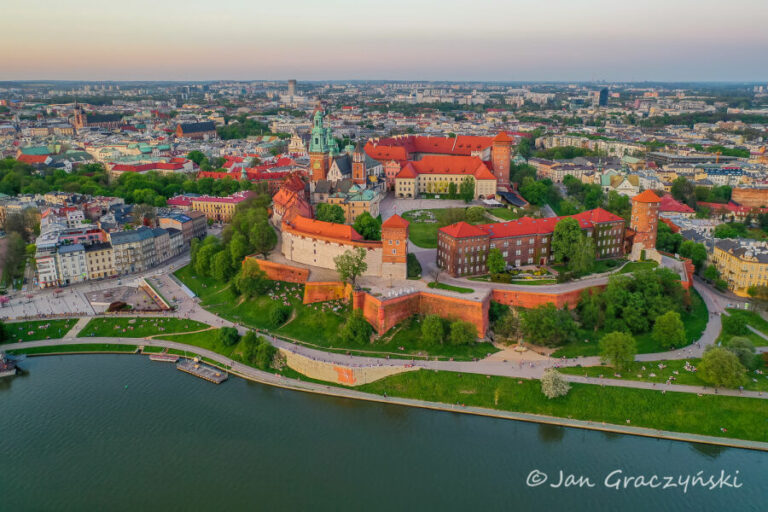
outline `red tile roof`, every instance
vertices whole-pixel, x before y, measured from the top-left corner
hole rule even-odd
[[[361,241],[365,239],[349,225],[339,224],[316,220],[297,215],[290,222],[290,226],[293,230],[310,235],[313,235],[342,240],[353,241]]]
[[[665,194],[665,195],[661,197],[659,210],[663,212],[686,213],[686,214],[695,213],[693,209],[687,205],[676,200],[669,194]]]
[[[446,156],[428,155],[417,161],[409,162],[408,165],[412,165],[417,174],[461,174],[474,175],[479,174],[478,179],[495,179],[483,162],[478,157],[450,156]]]
[[[44,164],[50,156],[46,155],[32,155],[22,154],[16,159],[20,162],[32,165],[35,164]]]
[[[395,214],[382,223],[382,228],[408,228],[409,222],[398,215]]]
[[[624,219],[601,208],[596,208],[596,209],[584,211],[578,214],[572,215],[572,217],[582,220],[586,220],[593,223],[599,223],[623,221]]]
[[[497,142],[510,143],[514,142],[512,138],[505,132],[502,131],[493,138],[493,142]]]
[[[406,162],[399,172],[396,176],[396,178],[412,179],[417,177],[417,173],[413,166],[411,162]]]
[[[632,198],[632,202],[655,203],[659,203],[660,199],[653,191],[649,190],[645,190]]]
[[[461,238],[481,236],[487,235],[485,231],[476,226],[471,225],[463,221],[451,225],[440,228],[441,231],[454,238]]]

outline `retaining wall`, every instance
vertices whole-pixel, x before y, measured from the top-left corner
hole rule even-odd
[[[268,279],[302,284],[307,282],[309,275],[308,269],[277,263],[265,260],[252,256],[247,256],[244,261],[254,261],[258,264],[260,269],[265,272]]]

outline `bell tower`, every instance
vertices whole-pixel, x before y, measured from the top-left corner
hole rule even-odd
[[[355,183],[359,185],[364,185],[366,181],[366,172],[365,155],[359,141],[357,142],[353,156],[352,171],[354,184]]]
[[[311,180],[314,182],[326,179],[329,166],[329,154],[330,150],[327,143],[328,132],[324,127],[324,111],[317,109],[314,114],[309,149]]]
[[[511,156],[511,146],[513,141],[505,132],[501,132],[493,138],[491,149],[491,157],[493,168],[493,172],[497,180],[497,185],[509,185],[509,179]]]

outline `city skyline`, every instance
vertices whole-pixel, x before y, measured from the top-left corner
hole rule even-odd
[[[232,0],[215,3],[170,1],[156,4],[141,0],[128,8],[76,0],[61,6],[11,0],[3,10],[14,22],[0,36],[0,44],[17,50],[0,57],[3,80],[273,80],[293,77],[301,80],[358,79],[494,81],[766,81],[768,76],[758,64],[768,48],[768,34],[762,29],[768,21],[768,6],[755,0],[738,0],[728,5],[728,17],[744,21],[737,30],[725,29],[718,4],[684,0],[669,4],[656,0],[639,7],[594,0],[579,3],[551,2],[547,10],[530,1],[517,1],[502,7],[488,0],[480,0],[467,7],[463,2],[389,2],[386,7],[341,1],[318,4],[302,0],[286,5],[265,6]]]

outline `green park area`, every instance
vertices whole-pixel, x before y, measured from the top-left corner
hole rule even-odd
[[[453,208],[413,210],[404,213],[402,217],[410,222],[409,231],[409,240],[417,246],[424,248],[437,248],[437,233],[440,228],[462,221],[472,224],[482,224],[492,222],[485,214],[487,209],[479,206],[464,208]]]
[[[54,320],[47,320],[16,322],[4,324],[3,329],[4,336],[0,337],[3,343],[27,341],[62,338],[75,324],[78,319],[58,319]]]
[[[755,346],[768,346],[768,322],[758,312],[740,309],[729,308],[727,311],[729,317],[737,319],[735,328],[736,332],[729,332],[728,334],[748,337]],[[763,334],[763,336],[748,329],[743,328],[742,325],[746,325],[751,327]],[[730,320],[724,320],[727,324]]]
[[[766,442],[768,438],[764,420],[768,415],[768,401],[760,399],[672,392],[662,393],[658,391],[583,384],[572,384],[567,396],[549,399],[542,393],[540,381],[473,374],[420,370],[396,375],[356,388],[361,391],[384,395],[444,403],[460,407],[464,405],[500,410],[537,414],[627,426],[640,427],[721,437],[735,438]]]
[[[698,368],[701,362],[698,357],[684,360],[671,360],[647,362],[632,362],[627,369],[619,373],[609,366],[571,367],[558,368],[561,373],[588,377],[661,383],[697,386],[712,386],[701,378]],[[749,371],[746,382],[743,387],[747,390],[762,391],[768,391],[768,374],[763,364],[761,368]]]
[[[92,319],[79,333],[78,337],[125,337],[140,338],[168,333],[178,333],[196,331],[210,328],[207,324],[193,320],[179,318],[147,317],[106,317]]]

